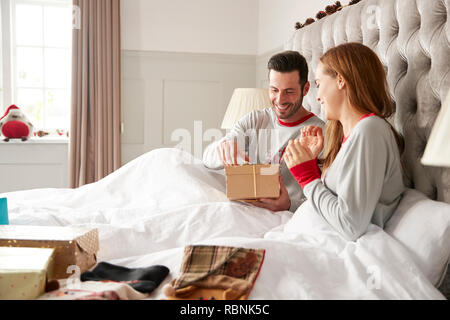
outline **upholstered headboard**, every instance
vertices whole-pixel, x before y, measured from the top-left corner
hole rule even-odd
[[[447,21],[450,9],[450,0],[363,0],[359,3],[345,8],[334,14],[296,31],[290,41],[285,45],[285,49],[299,51],[307,59],[310,70],[309,79],[313,84],[315,70],[320,56],[331,47],[347,42],[360,42],[372,48],[379,56],[386,69],[388,82],[396,108],[392,122],[396,128],[405,138],[406,148],[403,158],[407,168],[409,177],[405,177],[405,183],[410,187],[420,190],[432,199],[450,203],[450,168],[425,167],[420,162],[433,125],[441,106],[450,88],[450,25]],[[316,100],[317,89],[313,85],[310,92],[306,97],[304,106],[315,113],[320,115],[320,105]]]

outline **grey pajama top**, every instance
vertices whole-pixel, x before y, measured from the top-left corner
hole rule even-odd
[[[317,179],[304,186],[304,194],[316,212],[320,215],[337,231],[348,240],[354,241],[365,233],[370,223],[377,225],[383,228],[388,219],[392,216],[400,200],[405,189],[399,152],[394,135],[388,123],[380,117],[373,116],[363,119],[356,124],[347,140],[342,146],[336,158],[321,180]]]

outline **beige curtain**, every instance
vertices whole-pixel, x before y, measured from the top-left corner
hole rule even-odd
[[[74,188],[100,180],[117,169],[121,167],[121,52],[120,29],[120,0],[74,0],[74,13],[79,12],[79,30],[74,22],[73,39],[72,85],[72,99],[70,145],[70,187]]]

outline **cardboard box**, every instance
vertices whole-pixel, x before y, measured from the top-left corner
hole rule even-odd
[[[225,167],[226,181],[226,190],[228,199],[233,200],[240,200],[249,201],[261,198],[278,198],[280,194],[279,172],[280,168],[279,164],[255,165],[246,164],[241,166],[229,166]]]
[[[49,280],[64,279],[73,275],[74,270],[74,266],[78,266],[81,273],[91,268],[97,261],[96,255],[99,249],[98,233],[98,229],[65,227],[48,227],[26,226],[0,226],[0,247],[23,247],[46,248],[54,248],[54,266],[52,271],[49,275]],[[67,269],[72,266],[70,270]]]
[[[24,300],[35,299],[44,294],[47,280],[47,274],[52,272],[54,249],[26,248],[20,248],[0,247],[0,300]]]

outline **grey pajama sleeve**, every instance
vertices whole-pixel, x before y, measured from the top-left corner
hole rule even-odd
[[[237,122],[230,132],[227,133],[225,137],[215,142],[210,144],[205,150],[203,154],[203,163],[208,169],[218,170],[225,169],[217,153],[217,148],[222,142],[237,139],[238,144],[238,148],[244,152],[245,140],[245,136],[248,129],[255,127],[255,114],[254,112],[247,115]]]

